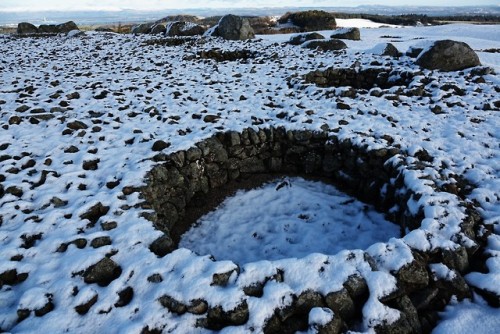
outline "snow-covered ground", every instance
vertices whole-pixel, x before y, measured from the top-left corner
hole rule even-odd
[[[180,246],[190,249],[199,254],[211,254],[218,260],[231,260],[239,265],[262,260],[276,260],[286,258],[300,258],[312,253],[335,254],[344,249],[365,249],[377,242],[381,242],[400,235],[400,227],[386,220],[380,213],[369,206],[339,191],[334,187],[318,182],[306,181],[300,178],[273,181],[261,188],[244,192],[242,191],[224,201],[218,209],[197,220],[199,224],[183,235]]]
[[[124,195],[124,187],[142,185],[145,174],[154,166],[152,144],[159,139],[171,143],[164,153],[187,149],[217,131],[246,129],[258,118],[264,121],[261,127],[284,126],[290,129],[337,129],[337,136],[373,148],[387,147],[387,134],[410,155],[424,148],[434,159],[432,165],[451,175],[461,175],[476,187],[466,198],[475,203],[486,222],[495,226],[489,241],[488,273],[471,273],[465,277],[470,284],[500,292],[500,121],[498,108],[500,80],[499,74],[486,74],[483,81],[470,81],[470,69],[461,74],[423,71],[431,96],[402,97],[397,101],[368,94],[355,98],[332,96],[336,89],[321,89],[311,85],[301,89],[289,86],[287,78],[332,66],[369,68],[374,61],[411,70],[419,70],[408,57],[397,60],[362,52],[374,49],[379,43],[391,42],[401,51],[437,39],[456,39],[470,44],[478,53],[483,64],[500,71],[500,54],[480,51],[500,48],[499,26],[452,25],[439,27],[361,29],[362,41],[347,41],[349,48],[343,56],[275,43],[289,39],[288,35],[260,36],[263,41],[239,42],[204,40],[177,47],[144,44],[155,37],[90,33],[83,37],[69,38],[19,39],[0,35],[0,181],[5,193],[0,199],[0,274],[11,270],[28,275],[22,283],[0,287],[0,329],[16,333],[97,333],[138,333],[146,326],[176,333],[210,332],[194,326],[199,315],[187,313],[181,316],[169,312],[156,300],[166,294],[186,303],[201,298],[228,311],[245,299],[250,309],[250,318],[244,326],[225,328],[225,332],[247,332],[252,328],[261,328],[277,307],[289,304],[291,296],[313,288],[317,291],[332,291],[353,273],[365,277],[370,288],[370,299],[363,311],[362,331],[371,332],[376,321],[394,321],[398,315],[376,299],[394,290],[395,282],[389,271],[411,261],[406,244],[419,239],[418,231],[402,239],[388,239],[367,249],[369,253],[384,261],[382,249],[391,249],[399,260],[373,272],[363,259],[363,251],[342,251],[336,254],[311,254],[305,257],[246,263],[237,279],[233,276],[226,288],[211,285],[212,275],[236,269],[231,261],[212,261],[209,256],[199,256],[184,248],[158,259],[147,247],[163,233],[155,230],[150,222],[141,216],[139,193]],[[80,273],[107,256],[121,266],[122,273],[106,287],[85,283]],[[199,51],[213,48],[254,50],[258,56],[245,62],[216,62],[209,60],[183,60]],[[471,309],[488,317],[496,312],[478,303],[450,307],[440,330],[452,332],[462,324],[461,317]],[[276,273],[277,267],[287,272],[284,283],[269,282],[262,298],[244,296],[240,287]],[[39,318],[33,314],[18,324],[18,310],[38,310],[51,300],[55,309]],[[99,202],[110,208],[95,223],[79,217]],[[132,286],[134,298],[126,306],[118,307],[119,293]],[[91,301],[95,302],[86,315],[79,315],[73,308]],[[437,229],[438,222],[426,218],[422,228]],[[216,124],[204,122],[203,115],[218,115]],[[350,110],[337,110],[338,101],[350,105]],[[427,177],[440,178],[432,168],[426,169]],[[430,109],[439,104],[445,113],[434,114]],[[441,87],[456,86],[462,94]],[[412,185],[425,185],[425,181],[414,179]],[[426,248],[432,245],[419,243],[412,246]],[[288,116],[278,118],[285,110]]]

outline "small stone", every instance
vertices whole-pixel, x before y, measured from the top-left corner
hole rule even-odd
[[[100,159],[97,159],[93,160],[88,160],[83,162],[82,167],[85,170],[97,170],[98,168],[98,164],[100,161]]]
[[[9,125],[18,125],[22,122],[22,118],[18,116],[11,116],[9,119]]]
[[[74,308],[77,313],[81,315],[85,315],[90,309],[98,300],[98,294],[96,293],[90,300],[82,304],[78,305]]]
[[[157,273],[151,275],[147,278],[148,282],[155,283],[159,283],[163,281],[161,274]]]
[[[69,100],[75,100],[80,98],[80,93],[76,92],[72,92],[74,93],[67,94],[66,97]]]
[[[121,267],[112,260],[106,257],[101,260],[88,268],[83,275],[85,283],[90,284],[96,283],[100,286],[106,286],[121,275],[122,271]]]
[[[123,307],[129,304],[133,298],[134,296],[134,292],[133,288],[129,286],[122,290],[118,292],[119,300],[113,305],[116,307]]]
[[[16,112],[20,112],[21,113],[25,112],[30,109],[30,107],[26,105],[23,105],[15,109]]]
[[[342,102],[338,102],[337,105],[337,109],[344,110],[349,110],[351,109],[350,105],[347,104]]]
[[[187,308],[187,312],[194,314],[199,315],[206,313],[208,309],[208,303],[205,301],[201,299],[196,299],[198,300],[191,301],[191,303],[189,307]]]
[[[180,315],[184,314],[187,310],[187,306],[171,297],[167,295],[165,295],[159,298],[159,300],[160,304],[171,312]]]
[[[101,226],[102,230],[107,231],[109,231],[116,228],[117,226],[117,222],[115,221],[111,221],[109,222],[105,222],[101,224]]]
[[[217,273],[213,274],[212,278],[212,282],[211,285],[222,286],[222,287],[227,286],[231,277],[234,273],[239,274],[239,269],[237,266],[236,268],[227,272],[223,273]]]
[[[99,202],[87,210],[88,211],[81,215],[80,216],[81,219],[87,219],[91,222],[92,226],[96,224],[99,219],[103,216],[107,214],[110,208],[109,206],[105,206],[100,202]]]
[[[166,148],[170,147],[171,144],[162,140],[159,140],[155,142],[152,147],[152,150],[156,152],[159,151],[161,151]]]
[[[67,205],[69,201],[63,200],[57,197],[53,197],[50,201],[52,205],[54,205],[55,208],[63,207]]]
[[[7,188],[6,187],[5,192],[6,194],[10,194],[17,197],[22,197],[24,193],[22,189],[18,187],[14,186],[11,186]]]
[[[81,130],[86,129],[89,127],[84,123],[80,121],[76,120],[67,124],[67,127],[72,130]]]
[[[42,307],[34,310],[35,316],[37,317],[41,317],[50,312],[54,309],[54,305],[52,301],[53,297],[51,294],[47,294],[45,295],[46,299],[46,304]]]
[[[215,115],[206,115],[203,119],[204,122],[209,123],[216,123],[220,118],[219,116]]]
[[[73,145],[71,145],[71,146],[65,149],[64,152],[65,153],[75,153],[79,152],[79,148]]]
[[[10,269],[0,273],[0,286],[4,285],[2,284],[9,285],[15,285],[21,283],[27,279],[29,275],[27,274],[29,273],[19,273],[18,275],[17,269]]]
[[[163,235],[155,240],[149,247],[150,251],[152,252],[159,257],[163,257],[171,252],[175,249],[173,240],[167,235]]]
[[[98,237],[92,240],[91,242],[91,246],[94,248],[99,248],[107,245],[111,245],[111,238],[108,236],[101,236],[103,237]]]

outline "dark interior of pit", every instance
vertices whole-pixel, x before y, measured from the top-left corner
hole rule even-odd
[[[166,234],[153,243],[149,249],[159,256],[164,256],[176,248],[181,235],[204,214],[214,209],[229,195],[240,189],[250,189],[281,176],[303,176],[333,184],[343,191],[365,202],[372,204],[380,211],[386,213],[388,219],[400,225],[402,231],[419,228],[424,215],[422,210],[416,215],[412,215],[407,207],[409,198],[419,195],[404,186],[404,177],[400,167],[386,161],[402,152],[394,147],[372,150],[355,145],[350,140],[341,140],[327,132],[295,131],[272,127],[267,129],[255,130],[251,128],[238,132],[219,133],[197,144],[188,150],[176,152],[169,155],[160,154],[154,158],[161,163],[147,174],[147,185],[141,190],[146,203],[145,208],[152,209],[148,216],[156,228]],[[417,333],[430,332],[439,318],[438,314],[455,294],[459,300],[472,296],[472,291],[461,275],[468,272],[481,252],[461,247],[456,250],[439,249],[427,252],[412,251],[415,261],[394,273],[400,289],[399,293],[383,298],[382,303],[400,311],[403,317],[394,324],[380,327],[379,332]],[[267,321],[265,333],[284,333],[307,329],[307,314],[312,307],[331,307],[337,315],[339,310],[327,303],[329,299],[312,290],[296,297],[296,302],[286,311],[290,313],[284,318],[279,315],[285,310],[276,310],[276,315]],[[363,307],[367,297],[366,282],[364,288],[352,289],[347,287],[341,291],[340,305],[351,310],[341,318],[344,330],[353,327],[356,322],[361,321]],[[227,313],[208,312],[202,327],[215,330],[245,323],[249,315],[241,317]],[[432,281],[430,263],[443,263],[457,272],[458,278],[454,284]],[[478,228],[482,219],[471,207],[470,215],[462,225],[463,233],[480,244],[487,239],[478,237]],[[433,159],[425,152],[415,154],[419,164],[410,168],[423,168]],[[264,286],[257,285],[250,289],[243,290],[247,296],[262,296]],[[245,310],[245,305],[233,311],[238,315]],[[447,188],[446,184],[438,190],[453,192],[453,188]]]

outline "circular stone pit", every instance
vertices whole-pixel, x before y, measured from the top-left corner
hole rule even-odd
[[[345,249],[365,249],[377,242],[385,241],[392,237],[398,237],[400,232],[398,226],[386,220],[383,215],[375,211],[372,206],[363,203],[325,183],[309,181],[302,178],[295,177],[276,179],[258,188],[247,191],[239,191],[232,197],[228,198],[215,210],[201,217],[192,228],[181,237],[179,247],[187,248],[201,255],[210,254],[218,260],[230,260],[240,265],[263,260],[277,260],[287,258],[302,258],[312,253],[335,254]]]
[[[396,147],[371,149],[366,145],[362,147],[348,139],[344,140],[328,132],[296,131],[270,127],[256,130],[251,128],[238,132],[219,133],[185,150],[167,155],[160,153],[153,159],[159,163],[147,175],[147,185],[141,189],[145,201],[144,208],[151,209],[144,213],[164,235],[149,247],[159,257],[175,250],[180,236],[202,215],[220,204],[225,197],[238,189],[249,188],[281,175],[301,175],[320,178],[334,184],[345,192],[375,207],[400,227],[403,237],[374,245],[364,251],[344,251],[325,261],[321,268],[308,267],[308,258],[287,261],[304,269],[298,277],[292,272],[287,272],[279,261],[266,263],[268,275],[259,279],[249,274],[254,265],[233,266],[231,270],[213,274],[210,285],[198,287],[201,291],[210,289],[214,286],[230,289],[241,289],[245,297],[231,302],[235,307],[228,309],[219,305],[208,305],[201,294],[198,299],[185,299],[165,295],[158,301],[171,312],[181,315],[187,312],[199,315],[197,326],[215,330],[230,326],[242,326],[252,319],[251,310],[256,298],[260,300],[266,297],[266,286],[280,284],[291,289],[287,298],[273,306],[275,310],[263,324],[252,324],[267,333],[283,333],[307,329],[309,311],[318,307],[327,307],[334,311],[332,326],[337,332],[355,328],[358,323],[382,333],[415,333],[431,331],[438,319],[438,314],[455,294],[460,300],[471,296],[471,290],[461,275],[467,273],[476,253],[484,239],[476,236],[481,219],[473,207],[461,199],[460,190],[444,177],[435,183],[429,170],[436,171],[428,152],[419,151],[410,156]],[[334,278],[344,283],[317,286],[321,279],[328,281],[328,272],[335,269]],[[383,309],[385,314],[372,314],[374,304]]]

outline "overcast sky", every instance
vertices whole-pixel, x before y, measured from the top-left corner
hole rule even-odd
[[[488,5],[498,5],[498,0],[446,0],[442,1],[428,0],[401,0],[305,0],[301,1],[283,0],[195,0],[187,1],[167,0],[75,0],[0,0],[0,11],[17,11],[58,10],[62,11],[73,10],[116,10],[125,9],[148,10],[176,9],[189,8],[218,8],[259,7],[274,7],[295,6],[299,7],[312,6],[333,6],[382,5],[445,6]]]

